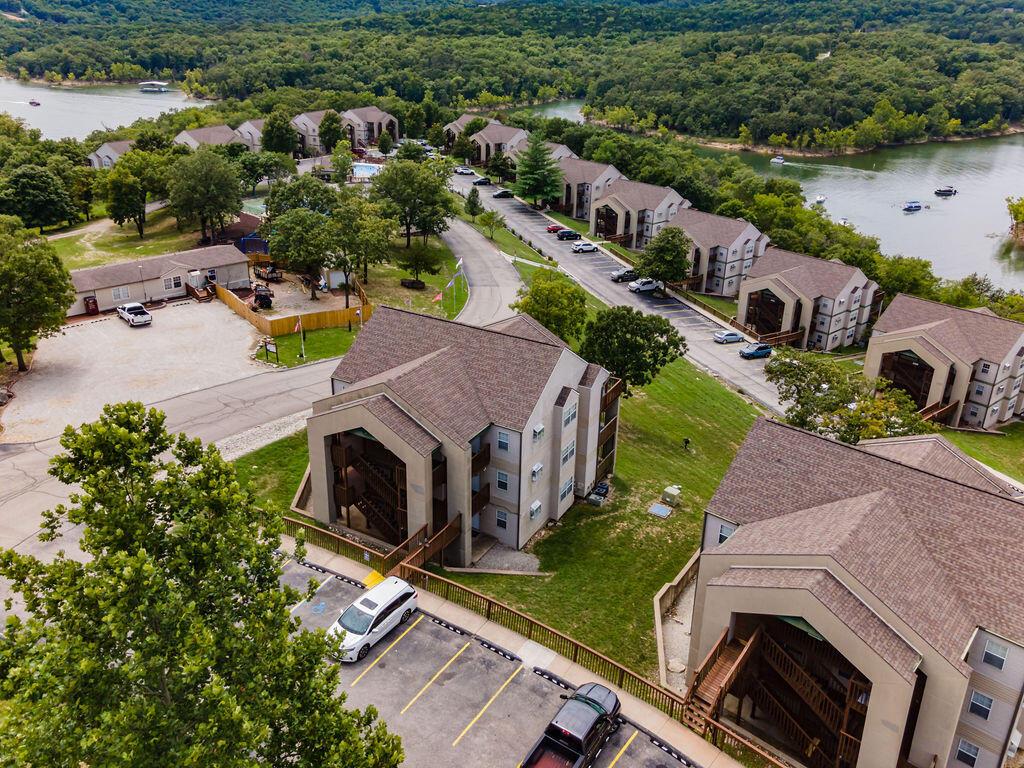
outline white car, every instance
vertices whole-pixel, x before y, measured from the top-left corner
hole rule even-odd
[[[458,175],[472,175],[474,174],[473,170],[468,167],[464,166],[456,166],[454,169],[454,173]]]
[[[579,241],[572,244],[572,253],[581,253],[594,252],[598,251],[598,247],[593,243],[585,241]]]
[[[116,310],[119,316],[131,326],[149,325],[152,321],[152,316],[141,303],[134,302],[118,306]]]
[[[344,635],[338,659],[344,662],[353,662],[364,659],[371,648],[397,626],[405,623],[417,609],[416,592],[408,583],[395,577],[389,577],[363,594],[352,603],[329,629],[328,634],[333,636]]]
[[[639,293],[646,292],[663,291],[664,287],[663,283],[650,278],[641,278],[628,284],[628,289],[633,292]]]

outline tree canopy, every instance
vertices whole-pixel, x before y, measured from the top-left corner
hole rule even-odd
[[[407,249],[410,245],[413,228],[419,229],[425,233],[438,233],[446,226],[445,221],[455,213],[453,194],[448,189],[446,166],[436,166],[431,162],[418,162],[410,160],[393,160],[385,165],[382,170],[373,177],[370,196],[375,200],[382,203],[389,215],[397,219],[404,230]]]
[[[685,340],[666,318],[623,306],[617,306],[597,312],[597,316],[586,322],[580,354],[585,359],[603,366],[624,381],[627,396],[631,386],[642,386],[651,382],[661,369],[685,353],[687,348]]]
[[[542,324],[546,328],[568,343],[580,337],[587,318],[587,292],[568,277],[553,269],[540,269],[535,272],[528,286],[519,289],[517,300],[510,305],[515,311],[529,315]]]
[[[680,283],[689,276],[691,264],[689,258],[693,243],[681,228],[675,227],[666,227],[656,235],[637,257],[635,267],[639,274],[667,283]]]
[[[560,199],[563,193],[562,182],[563,175],[557,161],[554,159],[543,135],[538,132],[531,132],[525,150],[519,155],[516,165],[516,180],[513,188],[518,196],[532,200],[536,204],[538,200]]]
[[[182,221],[199,224],[203,239],[213,236],[215,229],[221,229],[240,212],[242,207],[241,188],[235,166],[221,155],[208,148],[202,148],[193,154],[181,158],[173,164],[168,187],[170,208],[175,217]]]

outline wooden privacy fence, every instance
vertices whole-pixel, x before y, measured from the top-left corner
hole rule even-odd
[[[293,333],[300,317],[304,331],[346,326],[350,322],[358,324],[361,318],[363,323],[371,318],[374,307],[371,303],[364,303],[352,307],[269,318],[251,309],[246,302],[224,287],[216,284],[217,297],[237,314],[252,324],[262,335],[274,337]],[[361,300],[365,298],[365,293],[360,285],[356,284],[356,294]]]

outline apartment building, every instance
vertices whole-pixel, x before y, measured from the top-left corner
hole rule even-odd
[[[232,128],[225,124],[184,130],[178,133],[173,140],[174,143],[187,146],[193,150],[197,150],[202,146],[221,146],[235,143],[239,143],[240,139]]]
[[[399,125],[396,117],[375,106],[368,106],[345,111],[341,116],[344,132],[353,147],[366,147],[378,143],[382,134],[387,133],[391,136],[392,140],[397,141],[399,137]]]
[[[475,146],[474,156],[472,160],[474,164],[484,165],[489,162],[491,158],[500,153],[509,155],[521,144],[524,148],[530,132],[524,129],[507,126],[495,122],[489,124],[484,128],[471,136],[470,140]]]
[[[611,182],[604,194],[592,203],[590,213],[590,233],[636,250],[644,248],[676,214],[679,209],[690,207],[691,203],[672,188],[637,182],[626,179],[618,179]]]
[[[443,127],[446,148],[450,148],[454,143],[456,139],[474,119],[480,118],[485,119],[488,124],[498,124],[498,121],[480,114],[464,113],[457,118]]]
[[[119,158],[130,150],[134,144],[134,140],[125,140],[123,141],[116,141],[106,142],[101,145],[93,152],[87,156],[87,161],[91,167],[98,169],[101,168],[112,168]]]
[[[733,297],[738,294],[741,281],[749,272],[753,264],[764,252],[770,239],[747,221],[703,212],[691,207],[679,209],[666,226],[682,229],[692,242],[691,261],[691,276],[688,282],[691,288],[699,292]]]
[[[802,332],[800,346],[822,350],[831,350],[856,343],[862,339],[875,315],[881,295],[877,284],[867,278],[861,270],[836,260],[827,260],[770,247],[749,266],[739,289],[737,318],[761,335]]]
[[[471,563],[474,540],[487,536],[519,549],[550,520],[555,520],[614,468],[621,383],[601,367],[587,363],[535,320],[523,314],[481,329],[389,307],[378,308],[332,375],[332,395],[314,403],[308,422],[310,513],[318,520],[394,546],[425,524],[432,534],[460,515],[463,533],[454,555],[461,564]]]
[[[246,120],[236,128],[235,132],[238,138],[250,151],[257,152],[261,151],[262,147],[262,133],[265,122],[265,118]]]
[[[557,207],[562,212],[574,218],[589,221],[592,201],[603,197],[611,184],[626,177],[612,165],[583,160],[574,156],[559,158],[559,166],[562,172],[564,189],[563,195]]]
[[[1017,490],[956,451],[937,445],[943,438],[888,441],[851,446],[765,419],[756,421],[705,512],[695,592],[688,663],[688,720],[702,725],[705,716],[722,721],[787,759],[812,768],[1002,768],[1019,749],[1024,675],[1024,583],[1019,561],[1024,541],[1024,510]]]
[[[563,144],[554,142],[545,142],[546,147],[550,153],[552,159],[559,161],[563,159],[578,157],[570,148]],[[508,154],[513,163],[517,164],[520,157],[527,147],[527,141],[521,141],[510,148]],[[527,137],[529,136],[529,132],[527,132]]]
[[[323,148],[319,136],[319,127],[323,118],[329,110],[317,110],[302,113],[292,118],[291,124],[298,134],[300,147],[304,155],[318,155],[323,154]]]
[[[963,424],[988,429],[1024,413],[1024,397],[1020,396],[1024,373],[1024,324],[999,317],[986,308],[963,309],[899,293],[875,323],[865,359],[865,375],[870,378],[881,376],[907,391],[922,409],[933,411],[935,420],[953,425]]]

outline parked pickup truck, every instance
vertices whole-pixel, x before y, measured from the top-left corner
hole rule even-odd
[[[282,280],[282,275],[274,263],[262,263],[254,265],[254,273],[257,278],[267,281],[277,282]]]
[[[586,768],[594,764],[609,736],[617,730],[620,704],[616,694],[598,683],[585,683],[570,695],[562,695],[566,700],[522,764],[522,768]]]

